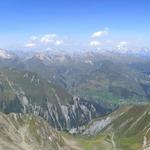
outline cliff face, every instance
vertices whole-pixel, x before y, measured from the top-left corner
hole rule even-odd
[[[63,105],[59,103],[57,104],[59,105],[54,105],[48,102],[42,106],[31,106],[31,110],[27,105],[27,112],[30,112],[36,115],[42,116],[44,118],[56,128],[62,130],[68,130],[74,127],[78,127],[83,125],[87,123],[93,118],[97,116],[106,114],[108,110],[100,106],[101,108],[101,110],[99,111],[94,104],[91,103],[87,101],[80,100],[80,98],[73,98],[73,104]]]
[[[1,110],[7,113],[15,112],[18,113],[31,113],[37,116],[41,116],[42,117],[46,120],[54,127],[60,130],[68,130],[72,128],[81,126],[87,123],[93,118],[109,113],[112,110],[106,109],[99,104],[90,102],[88,101],[82,100],[79,98],[73,98],[73,103],[71,104],[65,105],[59,104],[59,103],[55,105],[47,101],[46,100],[45,104],[39,105],[34,104],[34,105],[31,103],[26,104],[22,101],[26,100],[28,103],[28,99],[25,97],[19,98],[17,96],[15,100],[10,102],[2,101],[1,104]]]
[[[86,100],[81,99],[78,97],[73,97],[61,88],[48,82],[41,78],[36,74],[26,71],[22,72],[17,70],[12,70],[6,69],[1,71],[0,78],[0,110],[6,113],[12,113],[10,112],[21,113],[33,113],[34,115],[43,117],[46,120],[54,127],[61,130],[68,130],[72,128],[81,126],[89,122],[92,118],[104,115],[110,112],[112,110],[106,108],[100,104],[95,102],[91,102]]]
[[[64,141],[62,137],[51,127],[50,127],[48,123],[43,120],[42,118],[31,115],[14,114],[6,115],[2,113],[0,113],[0,150],[48,150],[74,150],[68,146],[67,145]]]

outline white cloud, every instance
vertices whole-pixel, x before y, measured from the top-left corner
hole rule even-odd
[[[49,43],[53,43],[55,38],[58,36],[55,34],[47,34],[45,35],[40,38],[40,42],[43,43],[47,43],[45,44]]]
[[[98,41],[91,41],[90,44],[92,46],[100,46],[102,44]]]
[[[61,45],[64,44],[64,41],[60,40],[56,40],[55,44],[57,45]]]
[[[128,42],[124,41],[121,41],[117,46],[118,50],[122,50],[123,48],[123,50],[127,49]]]
[[[27,48],[32,48],[36,46],[36,44],[34,43],[28,43],[23,46]]]
[[[44,34],[46,35],[38,36],[32,36],[30,37],[28,42],[26,42],[28,43],[23,46],[27,48],[32,48],[36,46],[37,48],[39,47],[41,47],[39,48],[44,47],[45,49],[49,47],[61,46],[59,45],[64,46],[66,45],[66,41],[68,44],[69,40],[67,40],[58,36],[55,34]]]
[[[101,30],[93,33],[91,37],[94,38],[96,38],[108,35],[109,34],[108,29],[108,28],[103,29],[105,30]]]

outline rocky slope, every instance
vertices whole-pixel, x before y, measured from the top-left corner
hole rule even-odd
[[[82,133],[83,134],[72,135],[65,132],[59,132],[55,131],[52,127],[40,117],[36,117],[32,115],[14,114],[14,113],[7,115],[0,113],[0,149],[5,150],[9,150],[7,149],[14,150],[37,150],[42,150],[40,149],[46,150],[50,149],[51,150],[101,150],[99,149],[108,150],[146,150],[149,148],[150,138],[150,105],[144,105],[142,106],[124,106],[120,108],[111,114],[107,116],[91,121],[86,127]]]
[[[36,117],[32,115],[15,114],[15,113],[7,115],[0,113],[0,150],[75,150],[75,149],[70,147],[56,131],[46,122],[41,118],[40,117]]]
[[[21,113],[32,113],[35,115],[43,117],[46,120],[54,127],[61,130],[68,130],[74,127],[77,127],[87,123],[94,117],[101,116],[111,112],[111,109],[107,108],[99,103],[87,101],[82,99],[78,97],[73,97],[60,87],[48,82],[40,77],[36,74],[28,71],[22,71],[10,68],[0,69],[0,110],[6,113],[12,113],[10,112]]]

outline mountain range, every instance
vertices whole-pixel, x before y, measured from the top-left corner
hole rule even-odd
[[[97,150],[101,149],[112,150],[143,150],[147,146],[150,139],[149,128],[149,123],[150,119],[149,112],[150,108],[149,104],[150,96],[150,63],[149,58],[142,54],[124,53],[89,51],[73,54],[57,51],[47,51],[31,52],[27,55],[24,53],[11,52],[6,50],[0,50],[0,133],[0,149],[8,149],[12,150],[17,149],[29,149],[34,150],[38,149],[65,150]],[[48,135],[54,135],[54,143],[52,137]]]

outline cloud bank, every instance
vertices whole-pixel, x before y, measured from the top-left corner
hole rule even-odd
[[[110,29],[106,28],[103,30],[101,30],[93,33],[91,37],[93,38],[97,38],[101,37],[106,36],[110,33],[109,32],[108,30]]]

